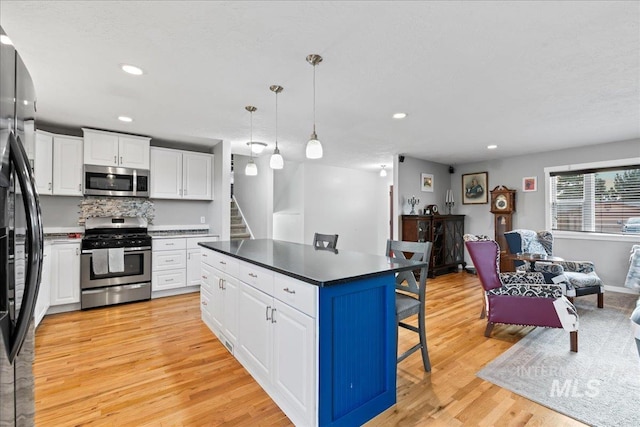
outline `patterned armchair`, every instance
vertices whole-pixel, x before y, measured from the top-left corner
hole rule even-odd
[[[484,290],[488,324],[485,330],[485,336],[489,337],[493,328],[496,323],[558,328],[562,328],[570,332],[570,347],[572,352],[577,352],[578,342],[578,316],[574,306],[563,294],[563,286],[555,284],[546,284],[543,274],[536,272],[499,273],[499,261],[500,249],[496,241],[490,240],[480,240],[470,235],[465,235],[465,243]]]
[[[629,270],[625,282],[625,286],[634,290],[640,290],[640,245],[632,245]],[[640,356],[640,297],[637,302],[637,306],[631,316],[631,321],[638,350]]]
[[[535,262],[533,271],[544,273],[548,279],[555,276],[555,281],[563,281],[566,286],[566,296],[570,298],[586,295],[597,294],[597,303],[599,308],[603,308],[604,302],[604,284],[595,271],[594,264],[590,261],[563,261],[549,262],[543,260]],[[548,231],[541,231],[537,232],[532,230],[518,229],[504,233],[510,253],[528,253],[553,256],[553,234]],[[517,271],[531,271],[531,265],[527,262],[515,261]]]

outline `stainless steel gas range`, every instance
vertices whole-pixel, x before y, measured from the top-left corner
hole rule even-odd
[[[81,308],[84,309],[135,301],[151,299],[151,237],[147,232],[147,219],[136,217],[103,217],[101,218],[87,218],[85,225],[85,235],[82,241],[81,272]]]

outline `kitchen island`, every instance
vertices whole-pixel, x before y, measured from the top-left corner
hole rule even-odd
[[[344,426],[361,425],[396,403],[396,369],[395,272],[424,267],[425,263],[393,260],[386,257],[350,251],[318,249],[313,246],[267,239],[237,241],[203,242],[201,302],[202,319],[296,425]]]

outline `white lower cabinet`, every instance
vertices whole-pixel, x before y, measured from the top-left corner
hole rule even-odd
[[[201,285],[201,248],[197,243],[201,241],[216,241],[216,237],[202,237],[154,238],[152,242],[152,291],[162,291]]]
[[[202,318],[226,345],[232,338],[233,354],[285,413],[295,425],[317,425],[317,388],[318,350],[316,342],[317,330],[316,315],[318,292],[317,287],[210,250],[203,249],[201,298]]]
[[[210,264],[211,257],[204,257],[202,262],[201,273],[202,280],[201,291],[205,292],[207,311],[203,314],[203,318],[208,325],[232,354],[235,352],[235,347],[237,340],[238,311],[237,309],[238,303],[239,281],[231,275],[221,271]],[[230,266],[232,271],[237,271],[237,262],[229,261],[228,265]]]
[[[159,291],[178,288],[182,288],[186,286],[186,243],[184,238],[173,238],[169,239],[152,239],[152,291]]]
[[[52,248],[50,244],[45,243],[43,250],[43,260],[41,276],[41,281],[38,292],[34,314],[35,327],[37,327],[44,317],[51,303],[51,263],[52,255],[51,257]]]
[[[73,243],[53,244],[51,248],[51,306],[75,303],[80,303],[80,254],[81,242]]]
[[[201,248],[198,244],[199,241],[203,241],[203,238],[186,238],[186,278],[187,286],[199,286],[201,283]]]

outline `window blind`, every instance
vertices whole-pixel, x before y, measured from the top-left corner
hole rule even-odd
[[[640,165],[631,165],[627,166],[555,172],[550,173],[552,229],[557,230],[606,233],[617,234],[635,232],[635,230],[624,230],[624,226],[630,218],[640,218]]]

